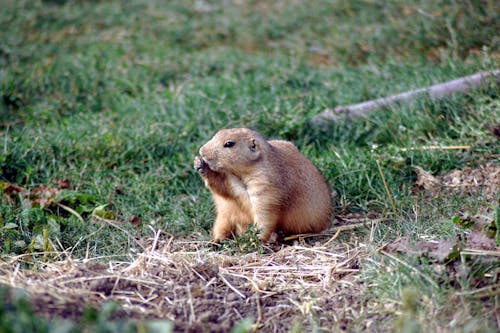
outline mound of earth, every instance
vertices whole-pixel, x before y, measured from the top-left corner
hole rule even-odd
[[[113,301],[120,304],[120,309],[113,314],[113,318],[152,319],[165,319],[173,322],[175,331],[228,332],[237,322],[249,317],[263,330],[276,332],[289,331],[297,321],[306,327],[312,324],[327,328],[332,325],[331,319],[348,324],[357,318],[352,309],[356,294],[361,294],[364,287],[358,283],[358,258],[363,250],[338,245],[310,246],[304,243],[284,247],[279,251],[266,254],[250,254],[231,256],[213,251],[207,242],[157,237],[149,240],[148,251],[138,255],[133,262],[110,262],[107,266],[95,260],[67,260],[46,264],[39,270],[12,270],[23,258],[17,257],[0,264],[0,283],[23,289],[27,292],[35,312],[49,318],[60,317],[78,320],[86,307],[99,308],[104,302]]]

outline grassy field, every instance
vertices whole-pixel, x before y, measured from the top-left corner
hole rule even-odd
[[[325,109],[369,100],[442,82],[484,70],[500,68],[500,6],[497,1],[281,1],[79,1],[0,1],[0,184],[0,227],[1,279],[0,331],[22,332],[30,328],[38,332],[101,331],[155,332],[172,324],[173,330],[295,331],[429,331],[494,332],[500,327],[500,294],[499,235],[499,138],[493,133],[500,127],[500,86],[493,81],[478,90],[434,101],[424,97],[411,103],[377,111],[361,119],[346,119],[321,127],[311,124],[311,118]],[[136,262],[142,253],[152,253],[157,243],[169,248],[165,256],[190,253],[180,261],[189,268],[214,260],[211,265],[226,269],[218,260],[266,261],[298,251],[314,261],[311,253],[345,253],[346,271],[331,279],[322,273],[295,292],[288,290],[272,297],[249,288],[245,296],[252,301],[218,326],[217,319],[203,319],[195,307],[206,298],[191,290],[185,298],[193,312],[155,314],[137,314],[113,297],[113,288],[105,297],[80,301],[80,307],[64,312],[53,310],[54,300],[38,303],[28,284],[15,283],[17,274],[34,280],[62,262],[86,263],[89,259],[109,266]],[[319,167],[335,193],[336,220],[328,233],[270,249],[256,242],[254,232],[216,247],[209,242],[214,215],[210,195],[191,166],[198,149],[221,127],[252,127],[267,137],[290,140]],[[291,309],[280,313],[282,325],[265,323],[277,303]],[[461,145],[466,149],[424,149],[429,146],[446,147]],[[235,280],[222,281],[220,285],[237,287]],[[189,289],[194,280],[178,280]],[[309,279],[295,276],[290,285]]]

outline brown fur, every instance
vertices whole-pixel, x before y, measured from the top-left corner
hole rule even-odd
[[[275,231],[280,230],[288,234],[319,232],[327,228],[332,212],[332,206],[329,188],[320,172],[308,159],[303,156],[291,142],[276,140],[268,141],[255,131],[243,128],[221,130],[199,150],[200,156],[195,157],[194,166],[211,192],[216,208],[217,215],[213,230],[213,240],[218,241],[228,238],[233,234],[241,234],[249,224],[255,223],[261,231],[260,237],[265,243]]]

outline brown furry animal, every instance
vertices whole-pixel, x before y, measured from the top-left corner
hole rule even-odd
[[[316,167],[305,157],[298,150],[291,142],[278,140],[268,141],[255,131],[245,128],[221,129],[199,150],[199,154],[194,161],[194,166],[211,192],[216,208],[217,215],[213,230],[213,241],[221,241],[235,234],[241,234],[249,224],[256,224],[261,231],[260,238],[265,243],[278,230],[291,234],[319,232],[327,228],[332,212],[332,206],[329,188],[323,177]]]

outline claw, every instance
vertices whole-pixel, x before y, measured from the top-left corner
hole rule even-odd
[[[202,173],[206,173],[207,169],[208,169],[208,165],[200,156],[196,156],[194,162],[194,167],[197,172]]]

